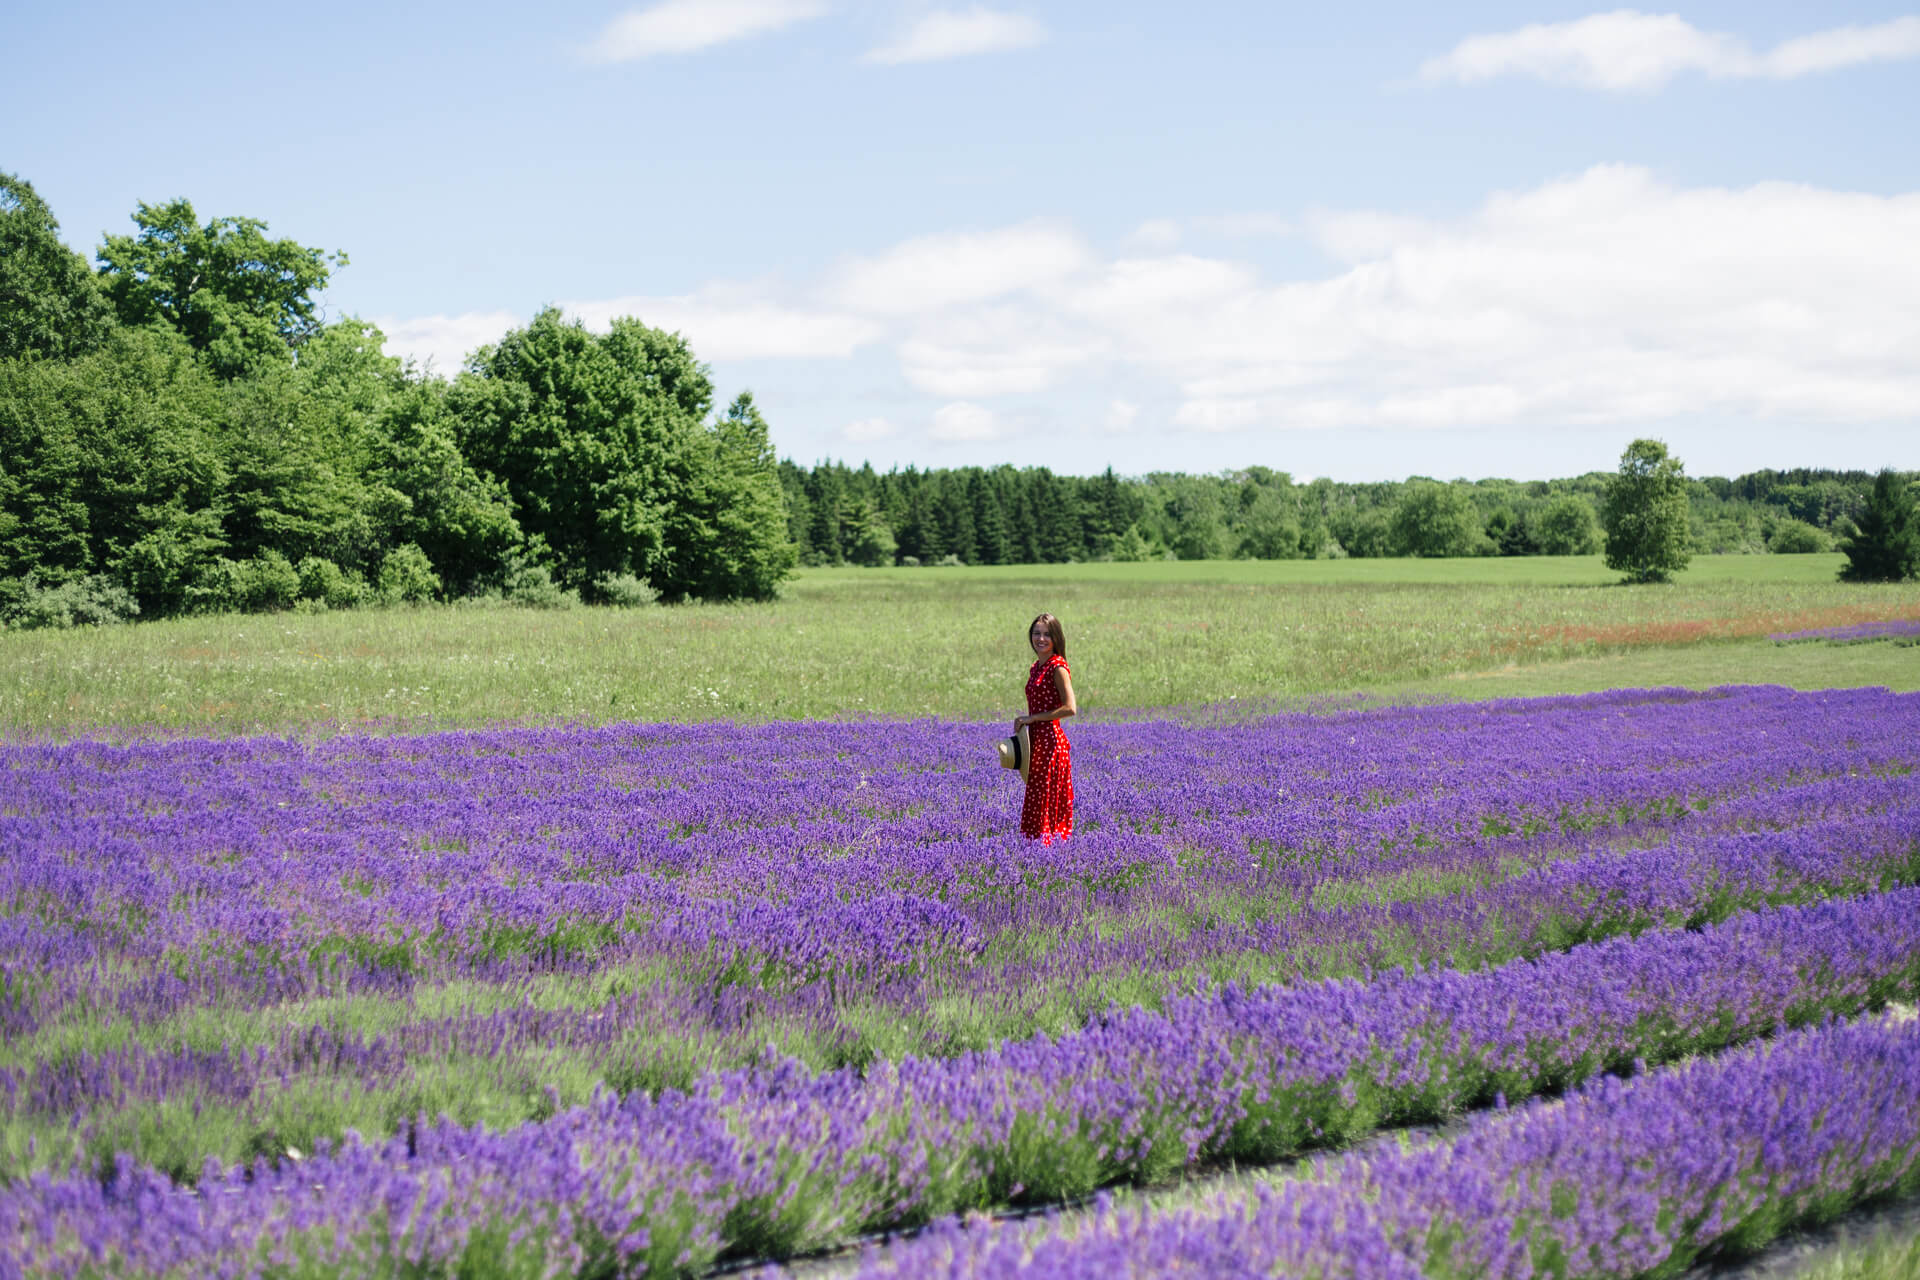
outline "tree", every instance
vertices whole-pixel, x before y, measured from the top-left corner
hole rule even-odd
[[[807,531],[807,544],[811,556],[810,563],[830,565],[840,563],[844,558],[840,540],[842,521],[843,486],[838,467],[831,463],[821,463],[814,468],[808,480],[806,493],[811,522]]]
[[[1598,535],[1592,506],[1586,499],[1576,494],[1561,494],[1536,511],[1528,522],[1528,528],[1541,555],[1590,555],[1598,549]]]
[[[898,550],[892,531],[884,520],[864,498],[853,498],[842,511],[841,539],[849,562],[864,567],[891,566]]]
[[[976,468],[970,471],[967,481],[967,496],[971,508],[977,563],[995,565],[1007,563],[1012,555],[1006,519],[998,490],[986,472]]]
[[[1176,476],[1166,509],[1169,531],[1168,542],[1177,557],[1182,560],[1204,560],[1220,558],[1224,550],[1225,532],[1221,485],[1213,476]]]
[[[133,589],[145,615],[181,609],[189,583],[225,546],[220,513],[227,481],[215,443],[224,409],[219,387],[174,334],[117,330],[98,351],[70,361],[36,359],[0,362],[0,583],[16,585],[30,574],[50,587],[96,574],[113,574]]]
[[[101,283],[122,324],[137,326],[163,324],[179,331],[219,377],[241,377],[264,362],[278,363],[321,328],[313,295],[326,284],[333,268],[347,265],[346,255],[305,247],[290,239],[269,240],[264,221],[241,217],[216,218],[201,226],[189,201],[181,198],[160,206],[140,204],[132,219],[140,229],[136,236],[107,236],[98,254]]]
[[[1606,534],[1606,567],[1623,573],[1631,583],[1663,582],[1688,565],[1690,530],[1687,488],[1681,461],[1670,456],[1664,442],[1636,438],[1623,453],[1617,473],[1606,486],[1600,519]]]
[[[1878,473],[1863,512],[1839,545],[1849,562],[1840,569],[1840,580],[1852,582],[1888,582],[1920,577],[1920,519],[1916,515],[1910,487],[1905,480],[1890,469]]]
[[[741,392],[717,422],[694,437],[666,516],[668,554],[652,585],[671,598],[697,597],[716,600],[769,598],[797,561],[797,549],[788,536],[786,511],[767,426],[750,393]]]
[[[956,471],[948,471],[940,474],[936,481],[937,495],[934,501],[934,515],[940,530],[941,541],[949,554],[968,564],[979,563],[971,503],[964,473]]]
[[[1250,486],[1252,500],[1247,503],[1241,517],[1237,553],[1247,558],[1273,560],[1297,558],[1300,553],[1300,530],[1291,484],[1261,484]]]
[[[1478,554],[1487,543],[1482,524],[1462,487],[1415,479],[1409,485],[1395,508],[1391,521],[1392,544],[1400,554],[1419,557],[1458,557]]]
[[[601,577],[634,574],[665,590],[665,578],[688,583],[691,547],[670,548],[666,516],[682,496],[675,487],[700,470],[697,416],[711,401],[710,384],[676,335],[658,335],[631,318],[616,319],[603,337],[549,307],[494,346],[481,348],[455,383],[448,402],[460,424],[460,450],[479,472],[503,483],[513,500],[515,517],[541,560],[564,589],[588,588]]]
[[[98,348],[113,325],[112,309],[100,291],[84,257],[69,249],[58,237],[59,224],[50,210],[27,181],[0,171],[0,359],[31,357],[71,358]]]
[[[430,560],[449,590],[461,594],[502,575],[524,541],[504,482],[478,474],[459,450],[456,423],[447,407],[446,384],[436,378],[409,381],[382,411],[371,451],[371,480],[405,497],[405,506],[390,536],[395,545],[414,545]]]

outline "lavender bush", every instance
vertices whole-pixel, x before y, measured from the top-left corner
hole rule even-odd
[[[1431,1120],[1480,1103],[1576,1084],[1602,1070],[1711,1050],[1778,1029],[1920,993],[1920,888],[1740,916],[1715,927],[1603,942],[1470,975],[1446,970],[1179,1001],[1165,1013],[1119,1012],[1073,1035],[1004,1045],[990,1052],[814,1074],[793,1065],[705,1077],[691,1094],[597,1096],[591,1104],[503,1132],[448,1123],[416,1124],[383,1145],[350,1140],[311,1159],[203,1172],[195,1193],[122,1160],[107,1178],[39,1175],[0,1195],[0,1230],[17,1223],[23,1258],[48,1275],[75,1275],[104,1260],[120,1274],[173,1274],[152,1260],[210,1271],[258,1256],[323,1256],[328,1266],[385,1268],[398,1258],[436,1275],[482,1271],[506,1232],[534,1270],[580,1268],[589,1256],[625,1275],[691,1268],[722,1253],[784,1253],[965,1208],[1058,1199],[1223,1156],[1262,1161],[1359,1135],[1384,1122]]]
[[[1185,1211],[1101,1208],[1083,1219],[1034,1227],[964,1227],[950,1219],[918,1239],[869,1258],[860,1277],[1098,1277],[1183,1275],[1352,1277],[1356,1280],[1579,1278],[1674,1274],[1708,1249],[1751,1249],[1794,1220],[1830,1216],[1866,1197],[1920,1188],[1920,1027],[1872,1021],[1803,1031],[1763,1046],[1627,1080],[1607,1076],[1566,1099],[1480,1115],[1460,1135],[1412,1150],[1384,1147],[1322,1161],[1305,1177]]]
[[[1920,845],[1920,698],[1739,688],[1275,718],[1247,725],[1091,722],[1076,733],[1079,834],[1044,848],[1012,837],[1018,789],[987,754],[993,727],[930,722],[505,731],[412,738],[0,746],[0,1177],[22,1249],[58,1274],[332,1273],[631,1274],[684,1271],[723,1254],[782,1253],[973,1206],[1048,1200],[1220,1158],[1265,1160],[1370,1131],[1740,1041],[1914,992]]]
[[[1920,643],[1920,619],[1891,619],[1773,634],[1768,639],[1780,644],[1819,641],[1841,644],[1891,638],[1897,643]]]

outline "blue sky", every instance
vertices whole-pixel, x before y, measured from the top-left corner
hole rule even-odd
[[[1676,11],[1553,5],[993,3],[944,5],[881,0],[680,0],[638,5],[332,5],[319,9],[192,3],[44,6],[3,19],[10,74],[0,82],[0,165],[32,181],[86,253],[144,202],[188,196],[201,214],[263,217],[274,233],[351,255],[325,294],[330,313],[375,319],[397,350],[451,372],[466,352],[553,302],[596,326],[621,313],[686,333],[725,396],[752,388],[784,456],[893,465],[1044,464],[1068,471],[1212,470],[1254,463],[1345,480],[1501,475],[1534,478],[1610,468],[1633,435],[1662,436],[1698,475],[1797,465],[1920,466],[1920,9],[1872,4],[1698,4]]]

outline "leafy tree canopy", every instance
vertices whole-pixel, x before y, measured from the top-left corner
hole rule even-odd
[[[1605,563],[1632,582],[1662,582],[1686,567],[1690,557],[1690,530],[1688,492],[1681,462],[1669,454],[1664,442],[1636,438],[1623,453],[1617,474],[1609,480],[1600,517],[1606,533]]]
[[[181,198],[159,206],[141,203],[132,218],[140,230],[136,236],[107,236],[98,253],[101,281],[122,323],[132,325],[166,324],[182,334],[218,376],[236,378],[265,363],[285,363],[290,349],[300,346],[321,327],[313,294],[326,285],[333,268],[348,265],[346,256],[266,237],[267,223],[246,217],[217,218],[200,225],[190,201]]]
[[[630,318],[615,319],[608,335],[598,335],[548,307],[529,324],[475,354],[453,388],[449,403],[462,429],[461,450],[478,471],[506,486],[520,527],[542,551],[555,580],[568,589],[588,588],[601,577],[631,574],[653,581],[678,572],[666,525],[675,501],[701,467],[691,454],[698,450],[699,414],[712,402],[711,382],[681,337],[653,330]]]
[[[84,259],[59,240],[57,219],[27,181],[0,171],[0,359],[30,357],[71,358],[97,348],[113,325],[112,309],[101,294]]]
[[[1537,515],[1531,527],[1532,538],[1543,555],[1589,555],[1597,549],[1598,535],[1592,505],[1583,497],[1576,494],[1563,494],[1548,501]]]
[[[1425,557],[1471,556],[1492,549],[1470,499],[1458,486],[1418,479],[1410,484],[1391,517],[1392,541],[1402,554]]]

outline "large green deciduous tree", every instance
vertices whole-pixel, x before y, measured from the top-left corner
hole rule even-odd
[[[748,398],[714,427],[702,422],[712,403],[712,383],[683,338],[622,317],[600,336],[549,308],[496,345],[478,351],[449,394],[465,457],[483,474],[502,482],[513,500],[513,514],[537,556],[562,586],[593,593],[598,580],[623,573],[644,577],[666,596],[762,597],[791,565],[784,501],[762,421]]]
[[[1593,509],[1588,500],[1577,494],[1563,494],[1550,500],[1533,515],[1529,523],[1529,530],[1540,554],[1561,556],[1590,555],[1598,548],[1598,537]]]
[[[59,238],[57,219],[27,181],[0,171],[0,360],[31,357],[71,358],[98,348],[113,325],[112,309],[102,295],[84,258],[67,247]]]
[[[769,599],[797,560],[797,550],[788,536],[786,507],[766,424],[750,394],[742,392],[717,422],[695,434],[678,470],[676,493],[667,511],[667,555],[652,584],[669,598]]]
[[[1602,502],[1601,521],[1606,535],[1605,564],[1634,583],[1665,582],[1688,565],[1690,537],[1689,504],[1682,462],[1670,455],[1663,441],[1636,439],[1624,450],[1617,474],[1609,479]]]
[[[1419,557],[1463,557],[1493,550],[1471,500],[1460,487],[1427,480],[1410,481],[1391,517],[1392,544],[1400,554]]]
[[[1864,510],[1840,545],[1849,562],[1840,569],[1840,580],[1854,582],[1899,581],[1920,576],[1920,524],[1908,482],[1890,469],[1878,473]]]
[[[175,334],[119,329],[99,350],[75,360],[0,361],[0,580],[16,584],[30,574],[48,586],[99,573],[119,577],[137,594],[143,613],[164,613],[179,605],[182,593],[203,564],[224,549],[219,510],[228,481],[215,437],[223,405],[219,387]]]
[[[286,363],[289,352],[321,329],[314,294],[325,285],[333,268],[346,265],[346,256],[303,246],[290,239],[269,240],[266,222],[244,217],[217,218],[200,225],[190,201],[179,199],[159,206],[140,204],[133,218],[140,231],[132,236],[107,236],[98,253],[101,282],[122,323],[130,325],[164,324],[180,332],[218,375],[233,379],[267,363]]]

